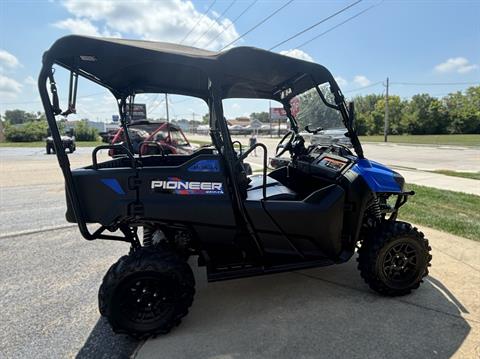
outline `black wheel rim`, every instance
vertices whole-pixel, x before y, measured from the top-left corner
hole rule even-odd
[[[164,320],[170,317],[175,311],[175,305],[178,299],[178,286],[174,278],[163,275],[136,275],[124,281],[119,287],[118,296],[119,305],[118,308],[123,319],[137,325],[156,323]]]
[[[416,247],[407,242],[401,242],[390,247],[385,254],[382,267],[385,278],[392,282],[406,282],[410,281],[417,276],[419,259]]]

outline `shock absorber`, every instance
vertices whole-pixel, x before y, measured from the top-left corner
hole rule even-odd
[[[371,210],[372,214],[376,219],[380,221],[382,218],[381,210],[380,207],[379,198],[377,197],[375,197],[373,204],[372,202]]]

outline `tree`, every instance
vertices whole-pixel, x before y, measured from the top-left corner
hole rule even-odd
[[[417,95],[414,95],[406,107],[402,122],[406,132],[412,134],[439,134],[447,132],[447,122],[448,120],[445,109],[442,104],[441,101],[427,94],[421,94]]]
[[[23,124],[14,125],[7,123],[5,129],[5,136],[8,141],[15,142],[25,142],[40,141],[44,139],[47,135],[47,130],[48,126],[46,120],[42,120],[38,121],[30,121]]]
[[[96,129],[88,125],[88,121],[85,119],[82,120],[77,122],[75,126],[75,136],[76,140],[83,141],[96,141],[98,138],[98,133]]]
[[[250,114],[250,119],[253,120],[257,120],[263,123],[269,123],[270,121],[270,116],[268,112],[254,112]]]
[[[375,111],[376,105],[379,100],[383,98],[383,96],[375,94],[371,94],[364,96],[358,96],[354,98],[355,108],[356,125],[357,133],[360,135],[364,135],[371,134],[370,132],[371,125],[374,121],[373,118],[373,114]]]
[[[209,122],[210,116],[208,112],[207,114],[203,115],[202,118],[202,124],[209,124]]]
[[[448,129],[449,133],[480,133],[480,86],[471,87],[466,90],[464,95],[460,92],[451,93],[446,97],[444,99],[444,103],[449,120]]]
[[[389,134],[401,134],[405,131],[402,122],[403,110],[406,104],[405,102],[401,100],[399,96],[389,96],[388,102],[389,108]],[[386,102],[384,97],[380,97],[375,105],[375,109],[373,113],[373,121],[371,130],[372,134],[383,134],[385,126],[385,106]]]
[[[24,111],[22,110],[17,109],[13,110],[9,110],[5,111],[5,113],[4,117],[6,121],[7,122],[13,125],[22,124],[27,122],[32,121],[37,119],[37,116],[35,114]]]
[[[336,110],[326,106],[321,99],[315,89],[312,89],[300,95],[300,111],[297,116],[297,120],[301,128],[309,125],[313,128],[321,127],[326,129],[329,128],[334,128],[343,127],[343,125],[340,113]],[[325,96],[328,102],[333,103],[333,96],[330,92],[326,91]]]

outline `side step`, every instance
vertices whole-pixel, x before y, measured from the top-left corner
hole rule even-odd
[[[208,282],[211,282],[249,277],[297,270],[331,265],[336,263],[329,259],[321,259],[323,260],[318,260],[306,262],[300,262],[280,265],[268,266],[256,266],[249,264],[239,264],[217,267],[214,268],[207,266],[207,276]]]

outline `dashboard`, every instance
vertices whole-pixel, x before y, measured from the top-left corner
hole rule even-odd
[[[311,146],[304,155],[298,157],[295,166],[301,171],[312,175],[332,179],[336,178],[351,166],[355,158],[349,150],[339,146],[330,146],[326,147],[322,146]]]

